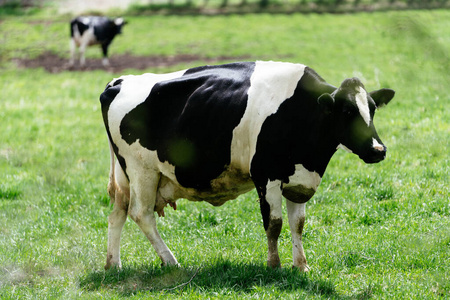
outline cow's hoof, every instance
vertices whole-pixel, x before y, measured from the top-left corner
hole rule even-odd
[[[108,262],[107,262],[104,267],[105,270],[116,269],[121,269],[122,267],[121,262],[116,263]]]
[[[281,268],[281,264],[279,260],[275,260],[273,261],[267,261],[267,266],[273,269]]]
[[[110,265],[106,264],[104,267],[105,271],[112,270],[121,270],[122,268],[122,266],[120,265]]]
[[[306,272],[310,271],[310,267],[307,265],[299,266],[295,266],[295,264],[292,268],[297,270],[301,272]]]
[[[170,268],[174,267],[176,268],[180,268],[181,266],[178,262],[174,264],[165,263],[161,263],[161,267],[163,268],[165,267]]]
[[[167,267],[174,266],[178,267],[180,266],[177,260],[172,254],[169,250],[169,253],[164,253],[167,254],[161,257],[160,257],[162,262],[161,265],[161,267]],[[164,258],[164,259],[161,258],[165,257]]]

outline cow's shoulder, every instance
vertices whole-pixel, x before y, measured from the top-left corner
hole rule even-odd
[[[108,40],[112,40],[117,33],[119,33],[119,27],[115,22],[115,21],[106,17],[91,17],[93,18],[89,21],[94,30],[94,33],[97,39],[101,42]]]
[[[306,66],[301,64],[297,64],[271,61],[257,61],[251,79],[251,87],[249,91],[249,113],[254,117],[263,118],[274,113],[278,110],[278,106],[293,95],[300,79],[303,77]]]

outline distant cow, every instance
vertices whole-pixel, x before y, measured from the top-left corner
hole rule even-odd
[[[367,93],[359,78],[345,79],[338,89],[325,82],[312,68],[299,64],[257,61],[195,68],[168,74],[145,74],[138,76],[123,76],[110,82],[100,97],[103,117],[109,139],[111,152],[111,168],[108,189],[114,208],[109,218],[107,260],[105,268],[120,266],[119,247],[121,231],[128,214],[140,227],[150,241],[164,265],[177,265],[177,260],[158,234],[154,212],[163,217],[166,204],[176,209],[176,199],[183,198],[195,201],[206,201],[217,207],[256,187],[268,243],[268,266],[275,267],[280,265],[277,242],[282,226],[282,195],[286,199],[293,246],[293,265],[303,271],[309,270],[302,244],[302,234],[305,218],[305,204],[316,192],[329,161],[337,149],[341,147],[356,154],[367,163],[377,163],[385,158],[386,150],[375,129],[373,121],[375,110],[391,101],[395,92],[388,88]]]
[[[85,66],[85,53],[86,47],[93,45],[100,44],[103,52],[103,65],[105,66],[109,65],[108,56],[108,47],[116,35],[121,33],[122,28],[126,23],[122,18],[110,19],[106,17],[94,16],[81,16],[72,20],[70,24],[71,39],[70,44],[71,56],[70,65],[74,65],[76,53],[76,49],[78,46],[80,57],[80,65]]]

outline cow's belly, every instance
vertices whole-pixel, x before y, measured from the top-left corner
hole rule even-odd
[[[283,184],[283,196],[289,200],[296,203],[304,203],[308,201],[315,193],[321,181],[321,178],[319,174],[313,171],[309,171],[300,164],[295,166],[296,172],[288,178],[290,182]]]
[[[219,206],[230,200],[237,198],[240,195],[253,189],[254,185],[248,174],[244,174],[235,169],[229,169],[223,172],[219,177],[211,181],[211,187],[206,189],[201,189],[187,188],[180,185],[172,172],[167,173],[163,172],[158,189],[158,198],[160,198],[166,202],[173,202],[180,198],[184,198],[193,201],[205,201],[215,206]]]

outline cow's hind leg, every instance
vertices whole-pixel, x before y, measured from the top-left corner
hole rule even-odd
[[[260,206],[268,243],[268,257],[267,262],[268,266],[273,268],[281,266],[278,250],[278,240],[282,227],[282,204],[281,181],[269,181],[265,187],[257,187],[260,198]]]
[[[115,194],[115,198],[113,211],[111,213],[108,218],[108,238],[107,255],[107,259],[105,269],[115,266],[116,267],[121,268],[120,251],[120,238],[123,226],[126,221],[127,215],[127,206],[128,200],[126,196],[122,191],[116,189]]]
[[[293,267],[297,268],[301,271],[307,271],[309,270],[303,248],[302,241],[302,233],[304,225],[305,219],[305,203],[300,204],[296,203],[286,200],[287,208],[290,230],[291,230],[293,251]]]
[[[162,265],[178,265],[178,262],[170,250],[166,245],[159,234],[156,225],[156,219],[154,211],[156,199],[157,189],[159,182],[159,174],[154,176],[154,178],[149,178],[145,176],[139,176],[135,182],[131,181],[130,200],[129,215],[138,225],[149,240],[162,261]]]
[[[84,67],[85,65],[85,61],[86,61],[85,57],[86,47],[87,49],[87,44],[83,44],[83,42],[79,47],[79,52],[80,66]]]
[[[76,43],[74,39],[72,38],[71,38],[69,43],[70,47],[70,55],[69,66],[74,66],[76,57]]]

